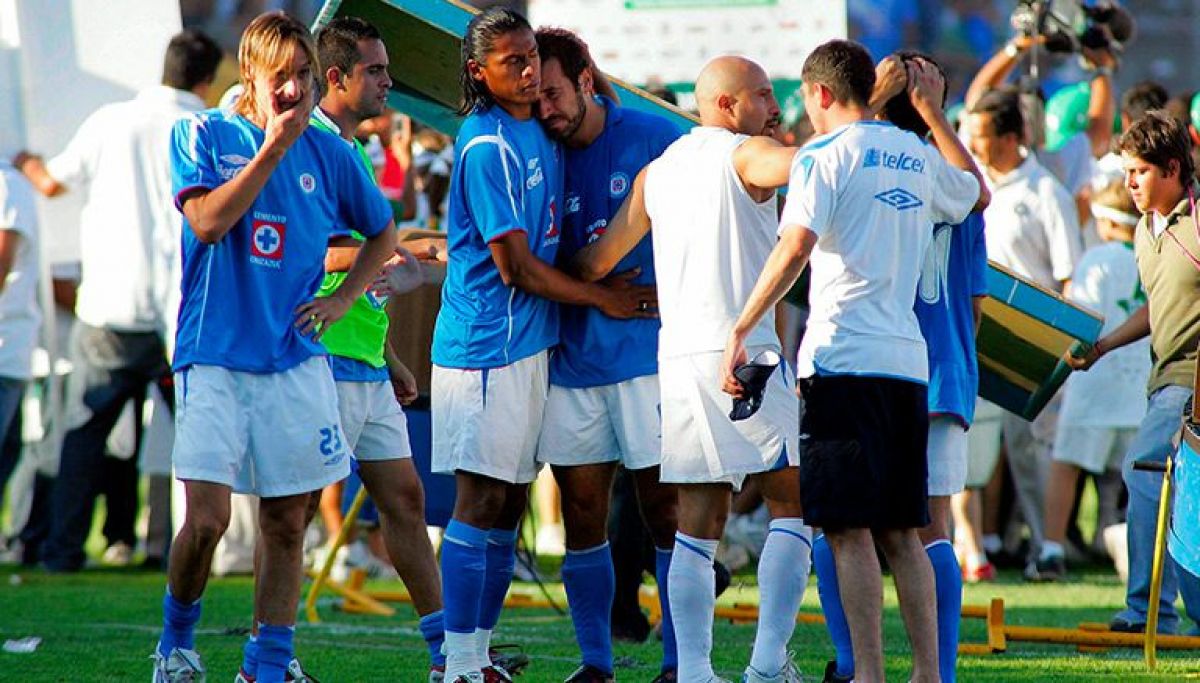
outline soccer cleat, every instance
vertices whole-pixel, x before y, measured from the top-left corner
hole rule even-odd
[[[743,674],[742,683],[803,683],[803,677],[798,670],[793,662],[789,659],[782,669],[776,674],[772,676],[765,675],[753,668],[752,666],[748,666]]]
[[[974,567],[969,567],[963,564],[963,578],[964,582],[971,583],[989,582],[995,580],[997,572],[995,566],[990,562]]]
[[[657,677],[653,679],[651,683],[676,683],[677,679],[677,672],[673,668],[660,673]]]
[[[302,667],[298,659],[293,658],[289,663],[285,673],[285,682],[304,683],[321,683],[313,676],[305,672]],[[243,670],[239,668],[239,672],[235,678],[233,683],[255,683],[256,678],[248,674]]]
[[[431,665],[428,678],[428,683],[444,683],[445,677],[445,665]]]
[[[193,650],[178,648],[173,648],[166,658],[156,651],[152,656],[154,663],[154,669],[152,683],[206,683],[206,673],[198,653]]]
[[[513,683],[512,673],[500,666],[493,664],[482,669],[483,679],[484,683]]]
[[[843,676],[837,673],[837,661],[829,661],[826,666],[823,678],[821,683],[853,683],[853,676]]]
[[[1025,568],[1024,575],[1026,580],[1034,582],[1052,582],[1064,580],[1067,574],[1065,560],[1062,555],[1055,555],[1030,562]]]
[[[615,683],[615,677],[593,666],[585,664],[581,666],[566,679],[563,683]]]
[[[488,656],[492,665],[501,669],[511,679],[511,675],[520,675],[530,664],[530,657],[522,651],[519,645],[513,644],[501,644],[489,648]]]
[[[471,673],[461,674],[454,679],[453,683],[485,683],[486,679],[484,674],[473,672]]]

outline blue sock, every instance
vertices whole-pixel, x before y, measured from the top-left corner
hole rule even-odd
[[[172,649],[178,648],[194,650],[194,628],[201,615],[201,604],[199,600],[189,605],[176,600],[168,588],[163,600],[163,630],[158,645],[158,652],[164,657],[169,656]]]
[[[248,639],[244,647],[243,654],[243,662],[241,668],[242,672],[251,677],[256,677],[258,671],[259,651],[258,640],[256,634],[251,634]]]
[[[658,588],[659,599],[662,618],[662,642],[663,650],[662,671],[675,671],[678,667],[678,656],[668,596],[668,577],[673,549],[656,548],[655,555],[655,575]]]
[[[446,661],[445,654],[441,651],[444,640],[444,612],[440,610],[421,617],[419,623],[420,631],[428,646],[432,665],[445,665]]]
[[[814,540],[812,555],[813,566],[817,573],[821,607],[825,617],[827,630],[835,648],[837,672],[838,676],[852,676],[854,672],[854,661],[850,631],[842,605],[834,556],[823,533]]]
[[[962,575],[954,550],[950,542],[944,539],[938,539],[925,548],[934,572],[937,605],[937,625],[939,670],[942,683],[954,683],[962,600]]]
[[[611,638],[611,612],[615,591],[615,579],[610,546],[605,542],[598,546],[578,551],[568,550],[562,564],[561,571],[583,664],[594,666],[610,676],[613,672],[613,654]]]
[[[484,580],[477,627],[489,631],[493,630],[498,622],[513,575],[515,564],[515,547],[517,535],[517,530],[492,529],[488,534],[486,545],[486,574]]]
[[[260,623],[258,638],[258,657],[259,661],[256,679],[257,683],[283,683],[288,666],[294,655],[294,628],[290,626],[278,626]]]
[[[488,532],[456,520],[451,520],[446,529],[443,539],[440,562],[443,586],[443,616],[445,630],[461,634],[473,634],[478,622],[486,568],[486,549]]]

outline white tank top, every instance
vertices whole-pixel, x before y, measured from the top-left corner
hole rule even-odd
[[[744,188],[733,163],[733,151],[749,137],[719,128],[699,126],[673,144],[648,167],[645,190],[647,212],[651,220],[654,257],[661,321],[659,358],[723,350],[731,330],[756,283],[777,240],[778,223],[775,194],[761,204],[753,199]],[[747,347],[764,346],[780,349],[772,311],[753,329],[747,339]]]

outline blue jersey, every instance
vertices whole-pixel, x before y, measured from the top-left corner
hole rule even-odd
[[[321,345],[294,329],[295,309],[313,298],[321,282],[328,239],[334,231],[353,229],[372,237],[386,228],[393,217],[388,203],[376,189],[349,147],[338,136],[309,127],[290,147],[247,212],[214,244],[200,243],[185,219],[182,234],[182,291],[174,364],[177,370],[196,364],[215,365],[242,372],[268,373],[284,371],[315,355],[326,353]],[[264,142],[265,132],[237,113],[210,109],[180,120],[172,132],[171,159],[173,189],[178,207],[182,196],[197,188],[213,190],[232,178],[253,158]]]
[[[972,298],[986,294],[987,258],[982,213],[973,211],[960,225],[937,224],[934,229],[934,237],[928,249],[918,288],[915,310],[928,349],[929,369],[928,404],[930,413],[954,416],[968,428],[973,420],[978,384],[978,372]]]
[[[560,238],[562,179],[560,148],[548,139],[536,119],[518,121],[497,105],[471,113],[464,121],[455,143],[458,158],[452,173],[447,212],[448,267],[433,338],[432,361],[439,366],[464,369],[479,369],[506,366],[555,345],[558,335],[558,307],[550,301],[504,284],[488,245],[512,232],[524,232],[532,255],[548,263],[554,263]]]
[[[607,98],[600,98],[606,110],[605,127],[600,136],[584,149],[565,149],[565,204],[560,259],[568,259],[584,246],[600,237],[626,197],[638,172],[683,134],[678,127],[663,117],[620,107]],[[550,382],[567,387],[601,386],[657,373],[659,320],[646,319],[619,320],[608,317],[595,308],[563,305],[561,309],[560,342],[550,362]],[[640,267],[641,273],[633,280],[637,284],[654,285],[655,279],[651,236],[647,235],[614,268],[614,274]]]

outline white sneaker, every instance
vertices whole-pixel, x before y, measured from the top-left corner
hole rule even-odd
[[[188,649],[174,648],[166,658],[156,651],[152,656],[154,663],[152,683],[206,683],[206,673],[198,653]]]
[[[781,670],[773,676],[767,676],[758,671],[751,666],[747,666],[742,679],[742,683],[803,683],[803,678],[793,662],[789,659]]]
[[[124,567],[131,565],[133,557],[133,548],[128,544],[124,542],[117,542],[107,548],[102,557],[102,563],[107,566]]]

